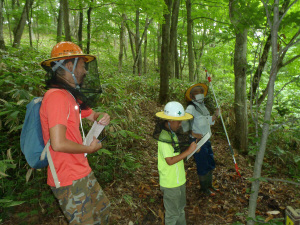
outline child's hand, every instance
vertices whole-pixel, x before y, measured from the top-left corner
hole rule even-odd
[[[188,149],[189,155],[191,153],[196,149],[197,145],[195,141],[191,143]]]
[[[195,141],[196,145],[201,139],[196,139]],[[201,149],[201,147],[195,152],[198,153],[199,153]]]

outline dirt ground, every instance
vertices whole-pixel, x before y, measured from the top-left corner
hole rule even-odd
[[[216,125],[212,127],[213,136],[211,140],[215,156],[216,166],[214,173],[214,186],[221,190],[213,197],[207,197],[200,193],[200,187],[196,170],[196,166],[192,158],[188,160],[185,165],[187,177],[187,182],[186,186],[187,192],[186,220],[188,225],[230,224],[239,221],[243,224],[246,224],[247,210],[251,184],[249,180],[252,176],[253,166],[245,156],[235,154],[236,161],[240,168],[241,177],[238,176],[235,170],[232,156],[228,148],[228,143],[220,121]],[[163,224],[164,216],[164,211],[162,195],[159,189],[159,183],[157,167],[157,143],[151,138],[154,121],[149,121],[149,135],[145,140],[146,143],[140,142],[144,149],[139,161],[143,166],[136,171],[133,176],[115,182],[108,186],[106,190],[112,200],[112,209],[111,224],[155,224],[159,225]],[[273,219],[285,217],[285,210],[287,206],[291,206],[295,209],[300,207],[300,189],[296,185],[279,182],[263,182],[260,187],[256,215],[264,217],[266,222]],[[150,106],[142,106],[144,114],[150,118],[158,109],[154,105]],[[286,179],[281,173],[277,178]],[[263,171],[263,176],[266,176],[267,171]],[[125,198],[130,195],[132,198]]]
[[[247,211],[250,187],[251,184],[249,180],[252,176],[253,166],[251,161],[245,156],[236,154],[235,157],[240,168],[241,178],[236,173],[231,153],[228,149],[228,144],[220,121],[212,129],[213,135],[211,139],[213,150],[215,155],[216,167],[214,173],[214,186],[221,190],[213,197],[207,197],[200,193],[200,187],[196,171],[196,167],[192,158],[185,164],[187,179],[186,190],[187,188],[187,199],[186,214],[187,224],[192,225],[210,225],[231,224],[238,221],[244,224],[246,223]],[[118,224],[131,225],[135,224],[152,225],[162,225],[164,220],[164,211],[162,195],[159,189],[159,180],[157,168],[157,143],[152,137],[152,133],[155,122],[151,120],[144,124],[147,131],[145,139],[135,144],[140,145],[141,153],[135,157],[142,166],[132,174],[106,185],[104,189],[112,204],[111,213],[110,224]],[[281,182],[262,182],[257,203],[257,208],[256,215],[264,217],[266,222],[272,220],[285,217],[285,210],[287,206],[291,206],[295,209],[300,209],[300,188],[293,184]],[[31,221],[39,220],[39,223],[24,221],[9,220],[2,224],[67,224],[60,210],[57,208],[56,216],[51,218],[38,215]],[[152,118],[158,107],[153,103],[147,106],[141,105],[144,116]],[[273,178],[288,179],[283,173]],[[268,176],[267,171],[263,171],[263,176]]]

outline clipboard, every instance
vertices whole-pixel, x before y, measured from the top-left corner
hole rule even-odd
[[[97,121],[94,121],[94,122],[91,128],[83,142],[83,145],[89,146],[93,140],[93,137],[99,138],[98,137],[103,130],[105,126],[97,123]]]
[[[197,143],[197,147],[192,153],[188,155],[186,160],[188,160],[193,154],[199,150],[202,145],[208,141],[211,135],[210,136],[210,132],[209,132],[205,135],[204,135],[202,139]]]

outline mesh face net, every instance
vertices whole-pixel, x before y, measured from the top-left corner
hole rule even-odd
[[[53,72],[52,67],[42,66],[47,72],[45,80],[46,80],[46,84],[47,88],[60,88],[65,89],[71,92],[73,96],[81,102],[81,109],[85,109],[88,107],[92,107],[96,105],[99,100],[102,89],[100,83],[100,77],[98,72],[97,61],[95,60],[85,64],[85,66],[87,73],[83,81],[82,85],[80,85],[80,91],[71,86],[60,76],[58,76],[57,71]],[[68,62],[66,60],[64,63]],[[52,63],[51,65],[56,65]],[[70,59],[73,60],[75,59]]]
[[[87,74],[82,85],[81,86],[81,91],[86,94],[87,93],[101,94],[102,92],[102,90],[100,82],[100,76],[98,71],[97,60],[94,60],[94,61],[87,63],[85,63],[85,68],[87,72]]]
[[[86,97],[90,103],[91,105],[93,101],[94,103],[98,102],[102,91],[100,80],[100,75],[98,71],[97,60],[95,60],[91,62],[85,64],[85,66],[87,73],[86,77],[85,77],[82,85],[80,90]]]
[[[168,122],[165,120],[161,120],[163,119],[156,118],[156,123],[155,128],[153,134],[153,138],[159,141],[170,144],[172,145],[176,153],[177,152],[182,152],[186,150],[190,144],[189,141],[189,136],[188,132],[184,133],[181,127],[176,131],[173,131],[177,137],[172,136],[172,133],[168,127]],[[161,134],[164,129],[170,135],[161,135]]]

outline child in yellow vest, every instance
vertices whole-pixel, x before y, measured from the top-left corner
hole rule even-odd
[[[175,224],[180,225],[186,225],[185,213],[184,209],[186,204],[186,179],[183,159],[184,159],[195,150],[197,146],[196,142],[192,142],[186,151],[180,153],[178,143],[178,139],[175,133],[181,126],[181,121],[193,119],[193,116],[188,113],[185,113],[183,106],[177,102],[170,102],[164,107],[164,111],[156,113],[156,116],[164,120],[161,133],[160,132],[158,143],[158,165],[160,189],[163,193],[163,199],[165,210],[165,225]]]

